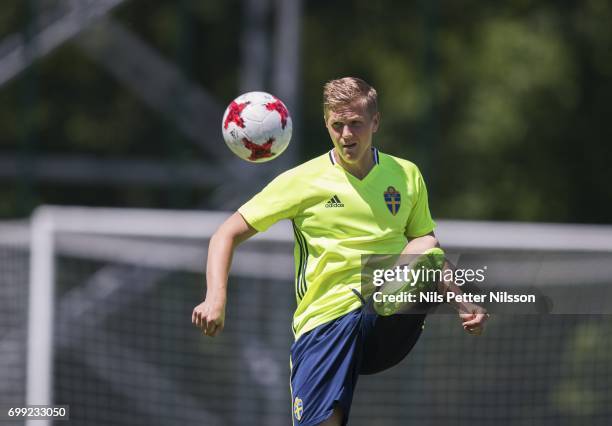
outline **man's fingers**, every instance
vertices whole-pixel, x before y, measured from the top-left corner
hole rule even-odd
[[[193,311],[192,316],[192,322],[197,328],[201,329],[204,334],[208,334],[209,330],[207,330],[212,322],[207,321],[207,315],[197,309]]]
[[[464,322],[463,325],[465,331],[472,335],[481,335],[483,331],[484,324],[489,317],[489,313],[480,313],[474,315],[474,317]]]
[[[481,319],[478,318],[478,316],[475,317],[469,320],[463,322],[463,326],[467,328],[468,327],[469,327],[477,325],[481,322]]]
[[[211,320],[208,320],[205,329],[205,334],[209,336],[214,336],[215,331],[217,327],[217,325],[215,321]]]
[[[208,335],[208,323],[206,320],[206,318],[202,318],[199,327],[204,335]]]
[[[204,319],[202,313],[198,311],[194,313],[194,320],[195,318],[194,324],[196,327],[201,328],[204,322]]]
[[[488,317],[488,314],[481,313],[479,314],[475,314],[473,318],[469,320],[463,322],[463,325],[467,327],[484,323]]]
[[[209,336],[214,337],[215,337],[222,331],[223,327],[219,325],[218,324],[215,328],[215,329],[211,335]]]
[[[207,336],[213,337],[217,335],[222,331],[223,327],[223,317],[218,317],[210,312],[206,307],[202,307],[198,306],[192,312],[192,324],[202,331],[202,333]]]

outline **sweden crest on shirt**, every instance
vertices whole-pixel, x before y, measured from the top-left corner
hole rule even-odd
[[[396,190],[393,186],[389,186],[384,193],[384,198],[387,208],[394,217],[398,212],[401,205],[401,193]]]

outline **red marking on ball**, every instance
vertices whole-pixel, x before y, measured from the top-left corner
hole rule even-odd
[[[289,115],[288,111],[282,102],[278,99],[277,98],[274,102],[268,103],[266,104],[266,108],[271,111],[276,111],[279,113],[281,120],[282,129],[285,129],[287,123],[287,119]]]
[[[241,116],[242,112],[250,102],[241,103],[237,103],[234,101],[232,101],[229,107],[228,113],[224,122],[224,128],[227,129],[230,123],[234,123],[241,128],[245,127],[244,121]]]
[[[242,141],[245,147],[251,151],[251,154],[248,159],[252,161],[255,161],[262,158],[268,158],[274,156],[275,154],[271,152],[271,149],[275,139],[271,137],[268,141],[261,145],[255,143],[244,137]]]

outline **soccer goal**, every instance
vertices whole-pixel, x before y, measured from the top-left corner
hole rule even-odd
[[[229,285],[226,330],[216,339],[205,338],[191,324],[191,310],[202,298],[205,287],[204,269],[208,240],[228,213],[52,207],[40,207],[31,220],[26,378],[26,404],[68,404],[74,424],[153,425],[199,424],[206,425],[286,425],[290,420],[288,352],[293,339],[290,324],[295,302],[293,290],[293,233],[289,223],[280,223],[241,246],[235,255]],[[576,422],[592,425],[605,424],[612,413],[612,309],[608,306],[612,290],[612,227],[440,221],[437,234],[445,249],[456,252],[459,261],[488,263],[492,284],[524,289],[533,286],[548,295],[552,305],[524,311],[494,314],[485,335],[477,338],[464,334],[455,315],[433,314],[428,318],[423,336],[411,354],[399,365],[379,375],[361,377],[351,415],[351,425],[442,424],[555,425]]]

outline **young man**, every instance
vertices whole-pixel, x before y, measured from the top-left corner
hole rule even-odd
[[[208,336],[216,336],[224,327],[227,281],[233,252],[237,245],[282,219],[291,219],[295,235],[296,280],[295,285],[297,306],[292,323],[296,340],[291,349],[291,387],[294,425],[346,425],[358,375],[380,371],[400,361],[409,352],[421,333],[424,315],[399,315],[380,317],[371,313],[360,293],[361,277],[361,255],[396,253],[421,253],[438,245],[434,232],[435,224],[430,215],[425,184],[419,171],[413,163],[381,153],[372,146],[372,138],[380,123],[376,90],[359,78],[348,77],[328,82],[324,88],[324,120],[333,144],[333,150],[280,175],[228,219],[211,238],[208,254],[206,299],[193,310],[192,322]],[[464,305],[460,315],[464,329],[471,334],[480,334],[487,315],[477,305]]]

